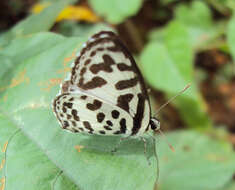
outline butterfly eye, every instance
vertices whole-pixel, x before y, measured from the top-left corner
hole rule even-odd
[[[156,131],[160,129],[160,121],[159,120],[155,118],[151,118],[150,123],[151,129]]]

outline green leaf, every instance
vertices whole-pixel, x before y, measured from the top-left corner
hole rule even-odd
[[[171,189],[184,190],[213,189],[213,190],[222,188],[227,186],[227,183],[231,182],[235,169],[234,161],[235,157],[235,154],[231,145],[223,140],[220,140],[214,137],[214,138],[198,133],[190,131],[183,131],[169,134],[167,137],[173,145],[175,149],[175,152],[170,151],[164,141],[159,141],[159,145],[157,145],[158,154],[160,159],[159,163],[160,169],[159,190],[173,190]]]
[[[199,49],[207,45],[212,41],[215,41],[215,38],[221,35],[224,31],[224,24],[222,23],[217,22],[217,24],[213,23],[211,11],[210,9],[205,2],[201,1],[193,1],[191,5],[192,6],[189,6],[182,4],[177,7],[175,11],[175,19],[179,21],[187,27],[188,29],[191,40],[194,47]]]
[[[17,37],[18,37],[35,33],[45,31],[47,31],[53,26],[58,15],[67,5],[71,4],[76,1],[74,0],[60,0],[58,1],[53,3],[48,7],[38,14],[34,14],[28,17],[24,20],[20,22],[16,25],[9,31],[5,33],[0,36],[0,41],[1,47],[8,44],[10,41]]]
[[[159,89],[165,92],[169,95],[175,94],[182,90],[187,84],[191,84],[191,88],[175,100],[179,108],[179,110],[184,119],[187,123],[189,127],[199,128],[206,127],[210,127],[210,122],[208,118],[205,114],[205,108],[203,103],[201,99],[194,80],[193,73],[193,61],[194,57],[193,53],[193,49],[188,32],[185,26],[179,22],[175,21],[170,23],[166,28],[163,35],[161,41],[154,41],[149,43],[144,49],[140,57],[143,73],[148,82],[154,87]]]
[[[121,23],[122,22],[127,18],[136,14],[139,10],[141,8],[142,2],[141,0],[127,0],[129,1],[123,0],[114,0],[110,1],[104,0],[89,0],[89,2],[92,7],[95,11],[96,12],[103,17],[109,22],[115,24]]]
[[[35,34],[36,37],[32,39],[31,36],[20,37],[14,40],[14,43],[2,49],[1,53],[5,58],[2,58],[2,63],[6,59],[8,63],[3,65],[2,67],[2,71],[5,70],[6,75],[0,75],[0,81],[1,79],[0,88],[0,92],[8,87],[10,88],[14,86],[14,79],[11,79],[14,77],[15,73],[15,68],[17,68],[24,61],[30,60],[33,57],[37,56],[37,55],[42,53],[45,49],[49,49],[57,45],[58,42],[63,39],[63,37],[58,35],[54,35],[50,33],[45,33],[43,34]],[[19,73],[18,78],[21,77]],[[47,41],[47,43],[44,42]]]
[[[156,162],[153,156],[153,146],[149,140],[147,153],[150,157],[151,165],[149,166],[143,153],[144,149],[143,143],[137,139],[130,139],[123,142],[117,153],[113,155],[109,152],[118,142],[120,138],[84,135],[68,133],[60,129],[59,125],[51,110],[51,102],[58,92],[60,80],[67,76],[65,72],[74,58],[72,51],[80,49],[88,37],[80,38],[67,38],[49,33],[42,33],[16,39],[4,49],[4,54],[12,57],[13,64],[18,66],[9,68],[14,80],[9,80],[9,85],[4,92],[0,92],[0,144],[1,150],[8,141],[7,150],[0,153],[0,164],[5,159],[4,168],[0,170],[1,180],[6,176],[6,189],[37,189],[42,190],[53,189],[64,190],[87,189],[106,190],[153,189],[157,171]],[[217,141],[195,132],[170,133],[167,137],[173,145],[176,151],[171,153],[164,141],[157,144],[160,161],[160,178],[158,184],[160,190],[173,189],[214,189],[224,186],[231,178],[235,168],[234,163],[235,157],[231,146],[223,141]],[[21,51],[30,49],[34,52],[24,55]],[[174,47],[174,42],[168,42],[166,47]],[[171,53],[172,57],[177,60],[178,53]],[[182,79],[189,80],[186,74]],[[80,145],[80,152],[76,149]],[[181,27],[178,31],[183,31]]]
[[[39,147],[19,129],[11,119],[7,118],[6,115],[0,114],[0,132],[1,136],[0,141],[0,147],[4,150],[0,152],[0,163],[3,163],[2,171],[0,168],[0,177],[1,181],[5,178],[6,185],[4,189],[22,189],[29,190],[33,189],[46,190],[50,189],[65,190],[69,189],[74,190],[78,190],[74,184],[63,173],[61,174],[60,170],[54,163],[50,161],[45,153],[41,151],[40,147]],[[0,183],[0,187],[5,185]]]
[[[226,187],[224,187],[218,190],[234,190],[235,188],[235,181],[234,180],[232,181],[228,184],[227,183]]]
[[[207,28],[211,27],[212,23],[212,17],[211,12],[207,4],[202,1],[193,1],[191,5],[189,6],[188,6],[185,4],[181,4],[176,8],[175,13],[176,19],[187,25],[192,26],[198,26],[198,28]]]
[[[152,164],[149,166],[144,153],[144,143],[136,139],[130,140],[123,142],[118,152],[113,155],[111,151],[119,141],[119,138],[110,137],[90,136],[78,134],[73,134],[62,131],[52,111],[51,102],[58,92],[61,80],[67,75],[67,71],[72,60],[71,55],[75,58],[72,52],[81,49],[82,43],[86,41],[88,37],[80,38],[67,38],[49,33],[43,33],[20,38],[14,41],[5,49],[4,54],[19,58],[17,59],[12,59],[14,65],[19,65],[13,68],[11,72],[13,77],[8,83],[5,91],[0,93],[0,112],[3,120],[10,120],[14,131],[19,129],[24,138],[17,135],[11,140],[13,144],[19,144],[21,147],[29,141],[35,148],[30,153],[25,153],[24,157],[17,156],[15,159],[19,166],[29,163],[30,167],[35,163],[46,164],[43,166],[39,165],[43,169],[48,167],[48,175],[42,176],[36,170],[29,171],[28,167],[25,169],[24,182],[28,189],[45,189],[52,183],[59,171],[63,171],[63,175],[71,180],[71,184],[81,189],[95,189],[99,190],[112,189],[152,189],[156,178],[156,162],[153,156],[153,147],[150,140],[148,143],[147,155],[151,156],[150,160]],[[14,180],[6,180],[6,186],[13,187],[10,189],[18,189],[19,184],[22,179],[22,175],[16,175],[18,170],[14,171],[13,167],[6,167],[6,172],[7,176],[13,176]],[[37,180],[41,182],[37,188],[33,185],[34,179],[32,176],[36,176]],[[14,150],[20,151],[22,149],[14,148],[12,153],[6,156],[13,159],[12,155],[18,155]],[[22,49],[34,51],[25,55],[22,53]],[[1,130],[8,131],[8,123],[5,127],[1,127]],[[76,146],[82,146],[81,151],[77,151]],[[29,140],[21,140],[26,137]],[[9,160],[9,164],[14,161]],[[60,183],[64,183],[62,179]]]
[[[235,4],[234,0],[207,0],[210,5],[212,6],[218,11],[225,15],[228,15],[230,10],[235,10]]]
[[[93,25],[88,25],[80,24],[75,21],[65,21],[67,22],[62,22],[59,24],[59,28],[60,34],[64,34],[62,35],[70,37],[73,36],[87,36],[92,34],[96,32],[96,31],[107,30],[112,30],[112,28],[108,26],[108,25],[104,23],[100,23]]]
[[[4,56],[1,52],[0,56],[1,64],[0,77],[1,79],[13,65],[12,64],[11,58],[5,55]]]
[[[190,38],[189,38],[194,49],[198,50],[199,49],[205,49],[212,48],[217,45],[219,43],[221,43],[218,38],[224,33],[224,27],[225,23],[221,22],[214,23],[212,19],[212,14],[210,9],[205,2],[201,1],[193,1],[190,5],[186,4],[179,4],[176,8],[174,13],[175,17],[175,21],[179,22],[183,25],[184,25],[187,31]],[[156,40],[154,39],[159,39],[159,35],[160,37],[164,31],[164,29],[154,29],[150,34],[150,38]]]
[[[180,1],[181,0],[160,0],[161,4],[166,5],[170,3],[172,3]]]

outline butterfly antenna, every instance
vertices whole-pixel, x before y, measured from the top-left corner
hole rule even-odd
[[[155,114],[155,116],[167,105],[171,102],[177,97],[186,91],[191,85],[189,84],[185,86],[184,89],[179,92],[174,96],[167,101],[167,102],[160,106],[160,107]]]
[[[157,184],[159,179],[159,160],[156,150],[156,138],[151,135],[149,136],[152,137],[154,145],[154,155],[156,159],[157,165],[157,176],[155,182],[154,188],[156,189],[157,188]],[[186,87],[174,96],[171,98],[158,109],[156,114],[155,115],[168,104],[172,101],[178,96],[180,95],[190,87],[190,84],[186,85]],[[165,135],[160,129],[160,128],[156,131],[160,131],[159,132],[164,139],[166,143],[167,143],[169,147],[172,151],[173,152],[175,152],[175,150],[171,144],[170,144]]]

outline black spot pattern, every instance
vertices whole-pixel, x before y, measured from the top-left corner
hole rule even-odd
[[[72,113],[73,117],[76,121],[80,121],[80,119],[78,115],[77,114],[77,110],[73,109],[71,113]]]
[[[132,134],[130,135],[135,135],[137,132],[138,134],[138,132],[141,127],[142,122],[143,118],[144,114],[143,116],[144,113],[145,99],[142,94],[138,94],[138,98],[137,111],[133,119],[133,123]]]
[[[106,83],[107,85],[107,81],[102,78],[102,77],[97,76],[95,77],[93,77],[90,82],[89,80],[87,83],[84,83],[84,79],[82,76],[80,79],[78,86],[79,87],[85,90],[87,90],[101,87],[105,85]]]
[[[84,100],[88,97],[86,95],[82,95],[80,98]]]
[[[72,124],[75,128],[77,126],[75,121],[72,121]]]
[[[94,74],[96,74],[100,71],[108,72],[109,73],[113,71],[112,67],[110,66],[115,65],[115,61],[112,58],[112,57],[106,54],[102,57],[104,61],[104,62],[96,64],[94,64],[90,67],[90,71]]]
[[[73,129],[74,134],[75,133],[79,133],[79,130],[75,129]]]
[[[105,114],[101,112],[97,114],[97,121],[100,123],[104,120],[105,116]]]
[[[64,107],[72,108],[73,103],[68,102],[64,102],[63,104],[63,108]]]
[[[87,108],[92,111],[94,111],[98,109],[102,106],[102,102],[98,100],[95,99],[93,102],[93,104],[89,103],[87,104]]]
[[[120,130],[122,134],[125,134],[126,130],[126,119],[124,118],[123,117],[120,121]]]
[[[104,126],[105,129],[108,130],[112,130],[112,128],[108,126]]]
[[[117,102],[117,106],[118,106],[128,112],[129,112],[129,103],[132,99],[134,96],[133,94],[127,93],[129,94],[121,95],[119,96]]]
[[[138,81],[138,79],[136,76],[135,78],[126,80],[123,80],[116,83],[115,86],[117,90],[123,90],[129,88],[131,88],[137,85]]]
[[[102,130],[98,132],[101,134],[106,134],[105,131]]]
[[[109,120],[106,121],[107,125],[112,126],[113,126],[113,123]]]
[[[113,118],[116,119],[118,118],[120,114],[119,111],[115,110],[114,109],[111,113]]]
[[[63,121],[63,127],[64,129],[68,127],[69,125],[68,121]]]
[[[83,124],[85,128],[89,130],[90,134],[91,133],[94,131],[89,122],[88,121],[84,121]]]

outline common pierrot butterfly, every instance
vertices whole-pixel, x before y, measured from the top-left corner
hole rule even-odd
[[[142,137],[147,131],[159,129],[160,123],[157,119],[151,116],[151,111],[149,99],[143,78],[131,54],[116,34],[110,31],[101,31],[90,38],[81,50],[74,63],[69,78],[62,83],[60,94],[53,100],[53,110],[63,129],[76,133],[80,133],[104,135],[120,135],[124,137]]]

